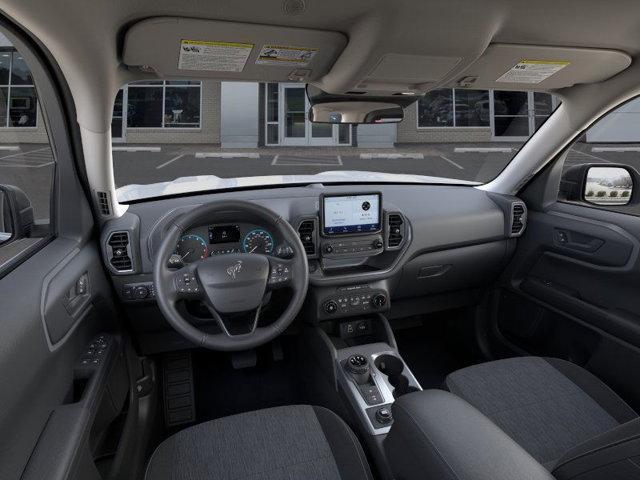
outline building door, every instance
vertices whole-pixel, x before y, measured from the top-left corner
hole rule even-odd
[[[120,89],[117,94],[114,103],[111,126],[112,142],[119,143],[126,141],[126,117],[127,93],[126,89]]]
[[[491,100],[490,104],[491,114],[492,140],[497,141],[524,141],[536,131],[554,110],[555,106],[555,99],[549,94],[534,92],[510,91],[502,91],[496,90],[491,92]]]
[[[280,145],[293,146],[326,146],[344,144],[349,146],[351,142],[350,129],[347,125],[337,125],[312,123],[308,119],[308,111],[310,106],[307,97],[304,84],[280,84],[278,94],[279,98],[280,136]]]

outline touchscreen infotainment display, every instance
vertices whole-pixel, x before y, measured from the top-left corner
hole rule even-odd
[[[372,233],[381,230],[381,196],[378,192],[371,194],[365,194],[341,196],[323,196],[323,223],[322,228],[325,235],[365,233]]]

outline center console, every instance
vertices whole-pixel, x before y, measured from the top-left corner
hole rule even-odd
[[[369,434],[380,435],[388,433],[393,421],[391,406],[396,399],[408,393],[423,390],[398,352],[385,343],[374,343],[360,346],[341,349],[337,351],[337,358],[338,384],[357,415],[366,428]]]

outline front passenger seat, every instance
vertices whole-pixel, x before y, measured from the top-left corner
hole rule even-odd
[[[584,369],[570,362],[554,358],[526,357],[516,357],[472,366],[457,371],[447,376],[446,385],[450,392],[464,399],[490,419],[538,461],[550,470],[558,466],[572,449],[585,442],[638,418],[637,414],[614,392],[596,377]]]
[[[154,452],[147,468],[145,480],[231,480],[256,479],[274,480],[278,479],[301,480],[371,480],[371,473],[363,451],[357,439],[346,423],[331,411],[321,407],[298,405],[272,408],[235,415],[199,424],[181,431],[165,440]]]

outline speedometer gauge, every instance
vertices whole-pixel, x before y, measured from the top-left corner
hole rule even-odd
[[[206,242],[200,235],[189,234],[181,237],[177,245],[176,252],[181,258],[182,262],[186,263],[190,263],[200,259],[205,259],[208,255],[208,247]]]
[[[267,231],[263,229],[255,229],[246,234],[243,240],[243,249],[245,253],[257,253],[269,255],[274,251],[274,241],[272,235]]]

